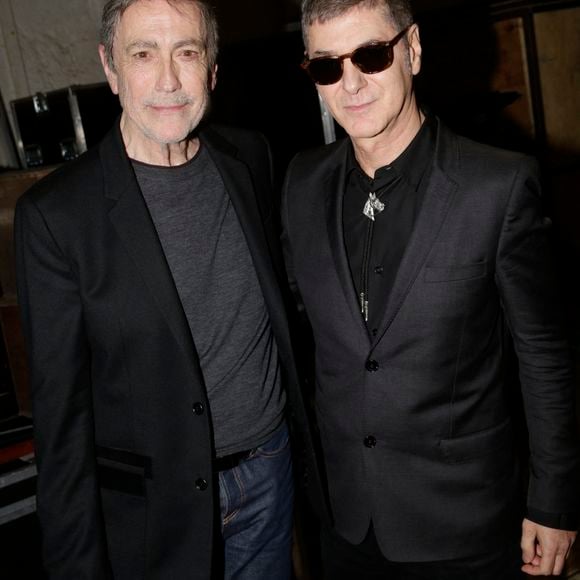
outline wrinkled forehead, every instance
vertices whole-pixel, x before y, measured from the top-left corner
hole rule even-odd
[[[160,33],[167,28],[177,28],[181,31],[187,30],[190,34],[201,38],[203,34],[203,21],[201,11],[196,1],[178,0],[138,0],[133,3],[120,15],[115,32],[115,38],[122,36],[139,36],[143,34],[151,34]]]

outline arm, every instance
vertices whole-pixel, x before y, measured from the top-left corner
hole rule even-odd
[[[76,275],[71,264],[55,240],[46,221],[29,197],[25,196],[17,206],[15,221],[15,235],[18,293],[29,364],[35,431],[35,442],[39,472],[37,487],[38,515],[42,526],[44,563],[51,579],[110,579],[111,575],[107,559],[96,474],[93,433],[92,401],[90,371],[90,351],[83,320],[82,303]]]
[[[496,280],[519,362],[519,373],[529,434],[530,456],[530,480],[528,494],[528,516],[523,525],[522,546],[525,572],[535,575],[559,573],[574,538],[579,496],[577,486],[580,455],[578,451],[574,405],[575,390],[568,344],[563,329],[561,304],[550,263],[548,232],[549,222],[542,217],[539,186],[536,167],[529,159],[521,163],[513,182],[498,248]]]
[[[289,214],[290,194],[290,182],[291,172],[295,164],[296,157],[291,163],[287,171],[286,177],[282,192],[281,211],[282,230],[281,237],[281,242],[288,284],[294,299],[294,307],[289,315],[291,331],[295,342],[294,349],[299,369],[305,382],[314,385],[314,348],[312,332],[294,271],[294,264],[291,239]]]
[[[304,306],[294,272],[291,241],[289,213],[290,195],[290,182],[291,174],[296,162],[296,157],[291,162],[287,171],[285,181],[282,192],[281,209],[282,230],[281,237],[281,242],[288,281],[289,286],[295,299],[297,309],[300,314],[301,318],[306,319]]]

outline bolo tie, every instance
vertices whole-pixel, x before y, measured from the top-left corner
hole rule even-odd
[[[371,253],[375,221],[375,217],[386,209],[388,203],[384,199],[384,195],[391,190],[399,182],[400,178],[398,175],[394,180],[375,191],[369,192],[368,197],[364,205],[362,213],[368,219],[366,231],[361,272],[359,300],[361,312],[365,322],[368,322],[369,310],[369,270],[371,258]]]

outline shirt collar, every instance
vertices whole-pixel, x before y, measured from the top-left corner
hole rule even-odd
[[[384,165],[376,170],[374,179],[366,175],[356,160],[353,147],[351,143],[348,149],[347,165],[346,169],[347,181],[355,175],[365,190],[372,191],[383,187],[398,177],[402,178],[413,190],[417,190],[426,171],[430,164],[435,149],[437,126],[433,116],[427,115],[421,127],[409,145],[391,164]]]

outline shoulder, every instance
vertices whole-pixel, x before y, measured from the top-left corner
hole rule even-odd
[[[309,171],[313,168],[322,164],[338,165],[343,162],[349,143],[348,138],[344,138],[326,145],[323,145],[305,150],[297,154],[291,162],[290,168],[294,171]]]
[[[517,174],[529,174],[535,176],[538,172],[538,164],[536,159],[526,154],[481,143],[455,133],[442,124],[439,129],[438,150],[440,159],[447,158],[447,169],[454,167],[460,176],[468,177],[473,180],[504,180]]]
[[[209,124],[204,130],[205,133],[209,134],[213,133],[236,147],[251,146],[262,146],[267,143],[265,136],[261,133],[257,131],[236,127],[219,124]]]
[[[306,195],[311,188],[319,185],[331,179],[345,167],[349,142],[346,138],[335,142],[300,152],[290,162],[286,173],[285,190],[302,191]]]
[[[48,208],[57,205],[66,205],[85,197],[95,190],[102,191],[102,171],[97,148],[83,154],[78,158],[59,167],[40,180],[22,195],[18,203],[19,207],[30,204]]]
[[[264,174],[270,181],[272,161],[269,144],[265,136],[261,132],[216,124],[209,124],[204,127],[200,133],[200,140],[209,147],[210,151],[219,152],[244,163],[254,175]]]
[[[501,220],[510,204],[535,203],[541,196],[541,186],[538,163],[535,158],[520,152],[508,150],[480,143],[455,133],[442,125],[437,137],[436,156],[432,179],[435,188],[447,183],[457,192],[455,199],[457,206],[481,221],[486,220],[485,216],[495,215]]]
[[[203,128],[200,134],[201,139],[212,146],[240,157],[252,157],[256,155],[269,155],[269,145],[265,136],[261,133],[257,131],[217,124],[209,124]]]

